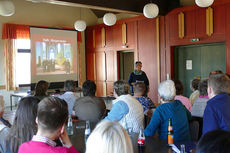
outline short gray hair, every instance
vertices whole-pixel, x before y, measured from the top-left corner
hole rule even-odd
[[[176,91],[174,82],[171,80],[168,80],[161,82],[158,88],[158,92],[163,101],[170,101],[174,100],[175,94],[176,96]]]
[[[128,83],[122,80],[117,80],[119,81],[114,82],[114,86],[113,87],[117,95],[119,96],[128,94],[129,88]]]
[[[103,120],[98,124],[89,137],[86,144],[86,153],[119,153],[117,152],[126,153],[133,153],[133,148],[132,143],[129,136],[126,131],[122,128],[120,124],[116,122],[114,122]]]

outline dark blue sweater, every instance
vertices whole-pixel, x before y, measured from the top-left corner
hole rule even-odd
[[[171,118],[172,118],[172,122],[174,133],[174,141],[177,142],[181,142],[190,141],[190,135],[188,119],[189,121],[191,118],[191,114],[184,106],[180,101],[176,100],[175,101],[167,103],[162,104],[156,108],[156,109],[153,114],[153,115],[149,124],[144,131],[144,134],[147,136],[153,136],[157,131],[160,139],[167,140],[168,123],[168,119]]]
[[[129,77],[128,82],[130,86],[130,90],[133,95],[133,87],[131,83],[133,83],[134,81],[134,83],[138,81],[143,81],[147,88],[149,85],[149,81],[145,72],[143,70],[141,74],[142,75],[135,75],[135,73],[134,72],[130,73]]]
[[[204,112],[203,121],[203,135],[208,132],[214,130],[221,130],[230,131],[230,96],[227,94],[218,94],[207,102],[207,105]]]

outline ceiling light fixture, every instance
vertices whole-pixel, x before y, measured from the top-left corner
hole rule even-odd
[[[5,16],[12,16],[15,12],[15,7],[12,1],[10,0],[1,0],[0,3],[0,15]]]
[[[157,17],[159,13],[159,9],[157,5],[153,3],[149,3],[145,5],[143,11],[144,16],[147,18],[153,18]]]
[[[83,20],[81,20],[81,7],[80,9],[80,20],[77,20],[74,24],[75,29],[78,31],[84,31],[86,28],[86,22]]]
[[[105,25],[111,26],[115,24],[117,19],[115,14],[111,13],[106,13],[103,17],[103,21]]]
[[[214,1],[215,0],[195,0],[195,3],[200,7],[208,7],[212,5]]]

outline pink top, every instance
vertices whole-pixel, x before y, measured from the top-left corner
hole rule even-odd
[[[19,149],[18,153],[78,153],[78,152],[72,145],[70,148],[62,147],[55,147],[51,146],[48,144],[43,142],[35,141],[28,141],[30,142],[23,143],[19,148]]]
[[[187,97],[181,96],[175,96],[175,100],[177,100],[181,101],[181,102],[191,113],[191,110],[192,106],[190,101]]]

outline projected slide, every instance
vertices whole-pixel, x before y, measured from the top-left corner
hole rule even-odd
[[[57,74],[67,74],[74,73],[73,68],[73,48],[70,43],[68,43],[64,40],[44,39],[43,38],[43,42],[36,42],[36,69],[37,75]]]
[[[69,79],[77,81],[78,79],[78,62],[77,39],[77,32],[69,30],[52,29],[40,28],[36,28],[30,27],[31,39],[31,79],[32,83],[36,82],[40,80],[45,80],[49,82],[57,82],[64,81]]]

